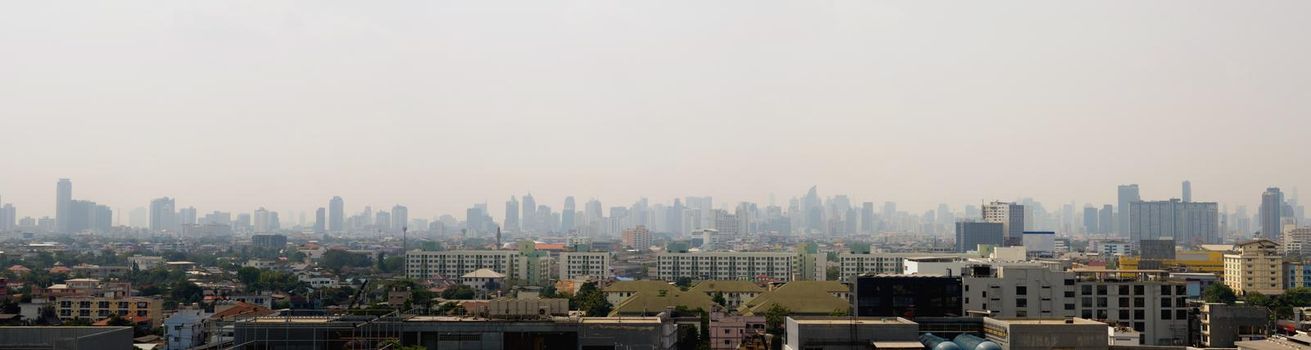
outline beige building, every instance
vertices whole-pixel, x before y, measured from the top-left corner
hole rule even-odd
[[[162,299],[155,297],[70,296],[56,298],[54,303],[56,314],[62,320],[80,319],[94,321],[105,319],[116,314],[122,318],[140,322],[148,320],[153,327],[158,327],[163,323],[162,310]]]
[[[1283,278],[1282,257],[1280,251],[1279,244],[1265,239],[1260,239],[1236,244],[1233,252],[1224,255],[1224,283],[1240,295],[1253,292],[1269,295],[1283,294]]]
[[[610,265],[610,253],[606,252],[567,252],[559,254],[557,266],[558,266],[560,280],[579,279],[591,278],[601,280],[609,280],[612,276]]]

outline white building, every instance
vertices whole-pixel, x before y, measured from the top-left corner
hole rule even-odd
[[[913,257],[903,259],[903,270],[902,274],[911,275],[932,275],[953,276],[960,275],[962,270],[971,263],[965,259],[954,257]]]
[[[1055,237],[1055,232],[1047,231],[1025,231],[1023,235],[1022,243],[1028,253],[1043,255],[1050,255],[1056,252]]]
[[[924,253],[843,253],[838,256],[840,267],[840,281],[852,281],[855,276],[868,273],[879,274],[906,274],[905,262],[907,258],[966,258],[967,254],[935,254],[930,257],[926,257]]]
[[[606,252],[566,252],[558,254],[558,260],[559,280],[583,279],[589,277],[600,280],[608,280],[613,276],[610,267],[610,253]]]
[[[968,269],[962,274],[963,304],[963,314],[1001,318],[1060,318],[1077,316],[1075,275],[1067,271],[1060,271],[1049,266],[1037,264],[995,264],[991,265],[977,265]]]
[[[1286,224],[1283,229],[1282,249],[1285,255],[1291,254],[1303,256],[1311,256],[1311,226],[1296,227],[1296,225]]]
[[[657,277],[666,281],[675,281],[681,278],[689,278],[695,280],[745,280],[768,279],[780,281],[790,281],[796,279],[799,273],[800,255],[796,253],[764,252],[697,252],[693,253],[662,253],[657,255]]]
[[[479,269],[489,269],[504,274],[506,278],[513,280],[524,279],[528,273],[527,264],[519,251],[505,250],[475,250],[471,251],[412,251],[407,254],[407,277],[414,279],[421,279],[444,278],[454,279]]]
[[[468,273],[461,276],[461,284],[466,285],[478,290],[487,290],[498,289],[504,286],[503,282],[506,276],[490,269],[483,268]]]
[[[163,265],[165,262],[162,256],[134,256],[129,258],[129,261],[139,270],[143,271],[150,270]]]
[[[982,214],[984,222],[997,223],[1003,224],[1003,241],[1007,244],[1019,244],[1022,239],[1024,227],[1024,206],[1012,203],[995,201],[984,205],[982,209]]]
[[[702,237],[703,241],[700,249],[704,252],[710,252],[722,249],[720,240],[719,231],[715,229],[699,229],[694,232],[694,235]]]
[[[201,310],[196,310],[184,309],[176,312],[163,321],[163,328],[165,333],[166,345],[166,350],[181,350],[189,349],[204,344],[204,320],[211,315]]]

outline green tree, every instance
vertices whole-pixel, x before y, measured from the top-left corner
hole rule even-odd
[[[727,307],[727,301],[722,292],[716,292],[713,297],[713,302],[721,306],[723,306]]]
[[[1228,286],[1222,283],[1214,283],[1205,289],[1202,296],[1205,301],[1209,303],[1216,303],[1233,304],[1237,299],[1235,292]]]
[[[203,299],[203,289],[195,284],[188,281],[181,281],[175,283],[171,286],[169,295],[172,300],[181,303],[193,303],[198,302]]]
[[[570,298],[570,305],[573,309],[584,311],[589,316],[594,316],[603,317],[609,315],[613,307],[607,299],[603,291],[600,290],[595,282],[588,282],[581,286],[578,292]]]
[[[784,329],[786,317],[790,314],[790,310],[777,304],[773,304],[766,310],[764,314],[766,321],[767,332],[771,334],[780,335],[784,334]]]
[[[1281,303],[1290,307],[1304,307],[1311,306],[1311,288],[1301,287],[1286,290],[1281,296]]]
[[[391,256],[393,257],[388,257],[382,261],[381,266],[381,271],[390,273],[403,271],[406,262],[405,257],[401,256]]]
[[[347,251],[334,249],[324,253],[320,261],[320,265],[340,274],[341,269],[345,267],[367,267],[371,265],[369,257],[363,254],[352,253]]]
[[[464,285],[458,285],[445,289],[447,290],[442,291],[441,296],[443,299],[462,300],[474,299],[476,293],[471,286]]]
[[[1268,307],[1274,306],[1274,299],[1261,293],[1253,291],[1254,292],[1249,292],[1244,295],[1244,300],[1247,304]]]
[[[237,270],[237,276],[239,281],[248,286],[254,285],[258,280],[262,271],[258,268],[246,266],[248,267],[243,267]]]

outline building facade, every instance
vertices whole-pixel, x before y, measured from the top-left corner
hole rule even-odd
[[[800,255],[795,253],[761,252],[696,252],[692,253],[662,253],[657,255],[657,275],[660,280],[673,281],[684,278],[696,280],[757,280],[790,281],[796,279],[800,272]]]
[[[1252,292],[1257,292],[1268,295],[1282,294],[1284,281],[1283,272],[1283,260],[1279,250],[1279,244],[1265,238],[1236,244],[1234,253],[1224,254],[1224,283],[1240,295]]]

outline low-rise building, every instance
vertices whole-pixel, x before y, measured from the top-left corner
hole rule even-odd
[[[565,252],[558,255],[559,280],[591,278],[601,280],[607,280],[612,277],[611,266],[611,254],[607,252]]]
[[[800,255],[796,253],[768,252],[692,252],[690,253],[662,253],[657,255],[657,278],[667,281],[676,281],[680,279],[705,280],[747,280],[790,281],[796,279],[800,272]]]
[[[128,297],[106,296],[67,296],[54,299],[55,314],[62,320],[68,320],[81,319],[91,321],[104,319],[114,315],[139,323],[148,322],[154,327],[162,325],[162,300],[158,297]]]
[[[782,349],[789,350],[869,349],[874,342],[907,344],[912,343],[918,346],[919,324],[903,318],[871,317],[850,317],[790,316],[785,319],[786,341]]]
[[[166,342],[165,350],[186,350],[203,344],[205,340],[204,326],[204,322],[211,314],[207,313],[202,310],[184,309],[174,313],[164,320],[163,324],[164,336]]]
[[[997,343],[1004,350],[1044,350],[1057,349],[1080,350],[1108,350],[1107,324],[1082,318],[1058,319],[1006,319],[984,318],[984,331],[987,340]]]
[[[1269,336],[1270,322],[1270,310],[1264,307],[1245,305],[1230,305],[1219,303],[1205,303],[1199,308],[1200,336],[1197,346],[1209,348],[1230,348],[1235,346],[1235,342],[1241,341],[1265,339]]]

